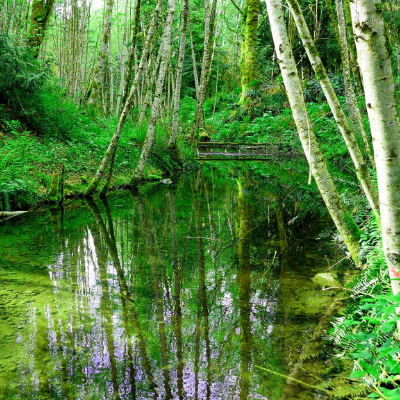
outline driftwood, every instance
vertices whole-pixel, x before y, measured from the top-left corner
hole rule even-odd
[[[4,211],[0,211],[0,221],[1,221],[15,217],[23,214],[27,212],[28,211],[20,211],[12,212]]]

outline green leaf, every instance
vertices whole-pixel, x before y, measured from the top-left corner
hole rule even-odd
[[[358,378],[364,377],[366,375],[366,371],[362,370],[357,370],[359,371],[354,371],[350,374],[349,379]]]
[[[387,333],[392,331],[393,330],[395,326],[395,322],[387,322],[389,323],[385,323],[381,326],[380,330],[384,333]]]

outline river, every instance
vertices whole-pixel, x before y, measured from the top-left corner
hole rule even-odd
[[[272,175],[258,180],[243,167],[221,170],[205,165],[201,171],[174,178],[172,185],[159,184],[140,194],[128,190],[112,192],[107,201],[98,199],[93,201],[77,200],[67,202],[64,208],[54,207],[0,223],[0,399],[257,399],[264,400],[325,398],[323,393],[289,381],[282,375],[290,375],[324,310],[332,301],[332,292],[320,290],[311,280],[314,275],[327,269],[340,255],[329,234],[332,225],[328,217],[315,212],[301,213],[301,189],[296,189],[296,173],[286,170],[287,181],[283,182]],[[325,356],[313,361],[311,367],[317,375],[327,363]]]

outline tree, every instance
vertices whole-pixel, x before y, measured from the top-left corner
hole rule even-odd
[[[104,174],[106,167],[111,159],[110,172],[111,173],[119,140],[122,130],[125,124],[128,113],[131,109],[133,98],[136,93],[149,52],[157,24],[159,14],[161,10],[161,5],[163,0],[159,0],[154,10],[152,20],[149,27],[145,44],[134,82],[122,110],[117,127],[113,136],[96,173],[84,193],[87,196],[91,196],[97,188]]]
[[[165,77],[168,65],[170,61],[171,43],[171,36],[175,12],[175,0],[169,0],[168,5],[168,14],[163,37],[162,54],[161,62],[155,93],[149,124],[146,137],[138,163],[130,180],[130,184],[136,186],[142,177],[144,169],[154,141],[154,134],[159,114],[159,110],[161,103],[161,99],[163,91]]]
[[[266,0],[267,9],[275,48],[287,94],[303,149],[309,163],[311,172],[332,218],[342,237],[352,257],[356,264],[360,264],[359,255],[359,229],[350,213],[346,209],[338,193],[330,175],[315,135],[310,124],[308,113],[306,107],[301,83],[299,79],[295,61],[292,52],[286,29],[281,5],[279,0]]]
[[[291,12],[293,16],[301,39],[306,51],[311,64],[314,70],[316,78],[319,82],[322,88],[332,112],[344,139],[354,164],[358,178],[370,205],[376,216],[379,217],[379,200],[378,195],[374,186],[364,158],[360,150],[354,135],[330,81],[324,66],[320,58],[313,39],[312,39],[301,9],[297,0],[287,0]]]
[[[356,45],[360,69],[364,80],[365,97],[372,134],[380,200],[381,222],[383,247],[394,294],[400,293],[400,282],[399,278],[400,266],[400,231],[399,227],[400,211],[400,123],[391,62],[388,50],[388,42],[385,33],[385,23],[383,15],[383,4],[378,0],[355,0],[351,7],[353,26],[354,31],[357,38]]]
[[[53,10],[54,0],[34,0],[32,4],[31,17],[31,25],[29,33],[28,44],[31,47],[34,57],[37,58],[39,54],[40,48],[45,36],[45,32],[52,12]]]
[[[215,24],[217,0],[213,0],[211,11],[209,13],[208,5],[208,1],[206,1],[205,23],[205,29],[204,46],[201,73],[199,83],[195,117],[191,135],[193,141],[199,130],[204,129],[204,112],[203,108],[211,70],[212,55],[213,41],[215,29]]]
[[[181,34],[180,41],[179,57],[176,75],[176,83],[174,95],[174,102],[173,117],[172,130],[170,139],[169,144],[170,147],[175,147],[178,130],[178,125],[180,102],[182,79],[183,67],[185,55],[186,39],[186,33],[189,17],[189,0],[184,0],[183,17]]]
[[[260,6],[260,0],[246,0],[244,10],[242,13],[242,20],[244,35],[241,48],[241,58],[240,62],[241,76],[242,90],[241,97],[238,104],[243,103],[246,97],[246,93],[252,81],[258,78],[258,61],[257,38],[258,19]]]
[[[106,10],[104,18],[101,46],[94,78],[91,89],[91,92],[89,100],[90,105],[96,108],[99,106],[99,99],[102,92],[102,87],[104,79],[106,60],[107,60],[111,23],[111,19],[113,10],[114,0],[108,0],[106,6]],[[103,97],[103,103],[106,101]]]

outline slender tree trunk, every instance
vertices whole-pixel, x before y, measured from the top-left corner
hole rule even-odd
[[[138,29],[140,18],[141,0],[136,0],[136,3],[134,17],[134,23],[132,33],[132,37],[131,50],[128,57],[127,74],[125,80],[124,89],[122,99],[122,104],[125,104],[128,97],[130,83],[132,79],[133,64],[135,57],[136,44]],[[147,43],[147,37],[146,40]],[[144,34],[144,29],[143,32]]]
[[[346,34],[345,18],[343,8],[342,0],[336,0],[336,9],[338,17],[338,24],[336,21],[332,5],[331,0],[327,0],[326,4],[331,17],[332,24],[338,44],[342,61],[344,83],[346,100],[348,107],[350,119],[354,131],[360,133],[364,143],[367,154],[373,168],[375,169],[375,164],[373,156],[363,124],[361,114],[351,80],[351,73],[349,55]]]
[[[287,0],[291,12],[295,20],[297,28],[311,64],[314,70],[316,78],[319,82],[327,99],[329,105],[347,146],[354,164],[358,178],[361,183],[362,187],[370,205],[378,218],[379,216],[379,198],[371,179],[365,160],[359,148],[353,132],[350,126],[326,72],[318,53],[297,0]]]
[[[28,45],[31,47],[34,57],[37,58],[39,54],[40,48],[43,41],[50,16],[53,10],[54,0],[49,0],[45,1],[39,0],[33,0],[31,14],[31,23],[28,41]]]
[[[383,245],[394,295],[400,292],[400,283],[399,279],[400,265],[400,231],[399,227],[400,211],[400,123],[392,69],[385,30],[385,24],[382,7],[382,3],[378,0],[355,0],[351,7],[353,28],[357,38],[356,44],[359,64],[364,80],[364,90],[373,141],[380,199],[381,220]]]
[[[85,192],[84,191],[85,196],[90,196],[94,193],[103,176],[109,160],[113,158],[116,151],[121,133],[132,104],[133,99],[136,94],[145,63],[147,59],[156,27],[163,0],[159,0],[153,13],[153,17],[150,25],[145,44],[134,82],[132,86],[121,113],[117,127],[98,169],[96,173]]]
[[[102,40],[101,47],[95,72],[94,80],[92,85],[91,92],[89,100],[89,104],[95,108],[99,108],[99,101],[102,90],[105,73],[106,65],[106,61],[108,57],[108,51],[110,34],[111,26],[111,21],[114,3],[114,0],[107,0],[106,9],[104,18]],[[103,103],[105,100],[103,97]]]
[[[163,38],[162,58],[157,82],[150,120],[146,137],[139,160],[129,184],[131,184],[136,186],[142,177],[144,169],[154,141],[154,133],[159,113],[159,109],[161,104],[163,88],[171,50],[171,36],[175,10],[175,0],[169,0],[168,5],[168,13]]]
[[[16,4],[16,0],[13,0],[12,7],[9,20],[9,26],[8,30],[9,36],[12,36],[13,33],[14,19]]]
[[[125,78],[125,72],[126,50],[126,40],[127,36],[128,18],[128,5],[130,4],[129,0],[126,0],[125,14],[124,21],[124,31],[122,41],[122,47],[120,57],[120,86],[118,92],[116,110],[116,114],[118,115],[120,114],[121,102],[123,94]]]
[[[217,0],[213,0],[213,2],[209,18],[206,17],[205,30],[206,34],[205,35],[202,65],[197,102],[195,116],[191,136],[192,142],[196,136],[197,140],[197,135],[200,129],[204,129],[204,113],[203,106],[205,99],[210,73],[211,58],[213,39],[215,28],[215,21]]]
[[[199,80],[197,70],[197,66],[194,48],[192,33],[190,15],[190,10],[189,12],[189,31],[190,35],[191,53],[192,58],[193,72],[195,85],[196,95],[196,99],[198,99],[199,87]]]
[[[144,100],[142,103],[142,107],[140,112],[139,121],[140,126],[143,122],[146,115],[146,111],[147,109],[150,105],[152,101],[152,97],[153,89],[157,75],[158,70],[160,65],[162,52],[162,42],[161,44],[157,58],[155,63],[150,81],[149,81]]]
[[[183,67],[185,55],[186,41],[186,33],[188,21],[189,13],[189,0],[184,0],[183,17],[180,44],[179,56],[177,69],[176,76],[176,83],[174,97],[173,121],[172,126],[172,131],[171,136],[169,142],[169,147],[175,147],[178,130],[179,113],[181,92],[182,80]]]
[[[109,62],[109,71],[110,81],[109,83],[110,87],[109,91],[110,95],[110,115],[112,116],[114,112],[114,76],[113,69],[112,50],[112,44],[111,39],[110,37],[109,48],[109,54],[108,58]]]
[[[363,96],[363,88],[362,79],[359,68],[357,59],[357,55],[353,30],[352,25],[351,15],[350,8],[350,0],[344,0],[344,10],[346,26],[346,30],[348,43],[350,61],[350,65],[352,69],[356,84],[357,91],[359,95]]]
[[[240,62],[242,90],[241,97],[238,104],[242,104],[246,98],[246,92],[250,85],[250,83],[256,79],[258,75],[258,59],[257,40],[258,18],[260,6],[260,0],[246,0],[243,16],[242,16],[244,28],[244,37],[241,48],[241,58]]]
[[[351,215],[346,209],[338,193],[330,175],[315,135],[310,124],[309,118],[306,107],[301,83],[298,74],[284,22],[284,16],[282,11],[282,7],[279,0],[266,0],[267,8],[275,50],[280,67],[287,94],[299,135],[304,151],[310,166],[311,171],[330,214],[356,264],[360,265],[359,256],[359,243],[358,243],[360,231]]]

